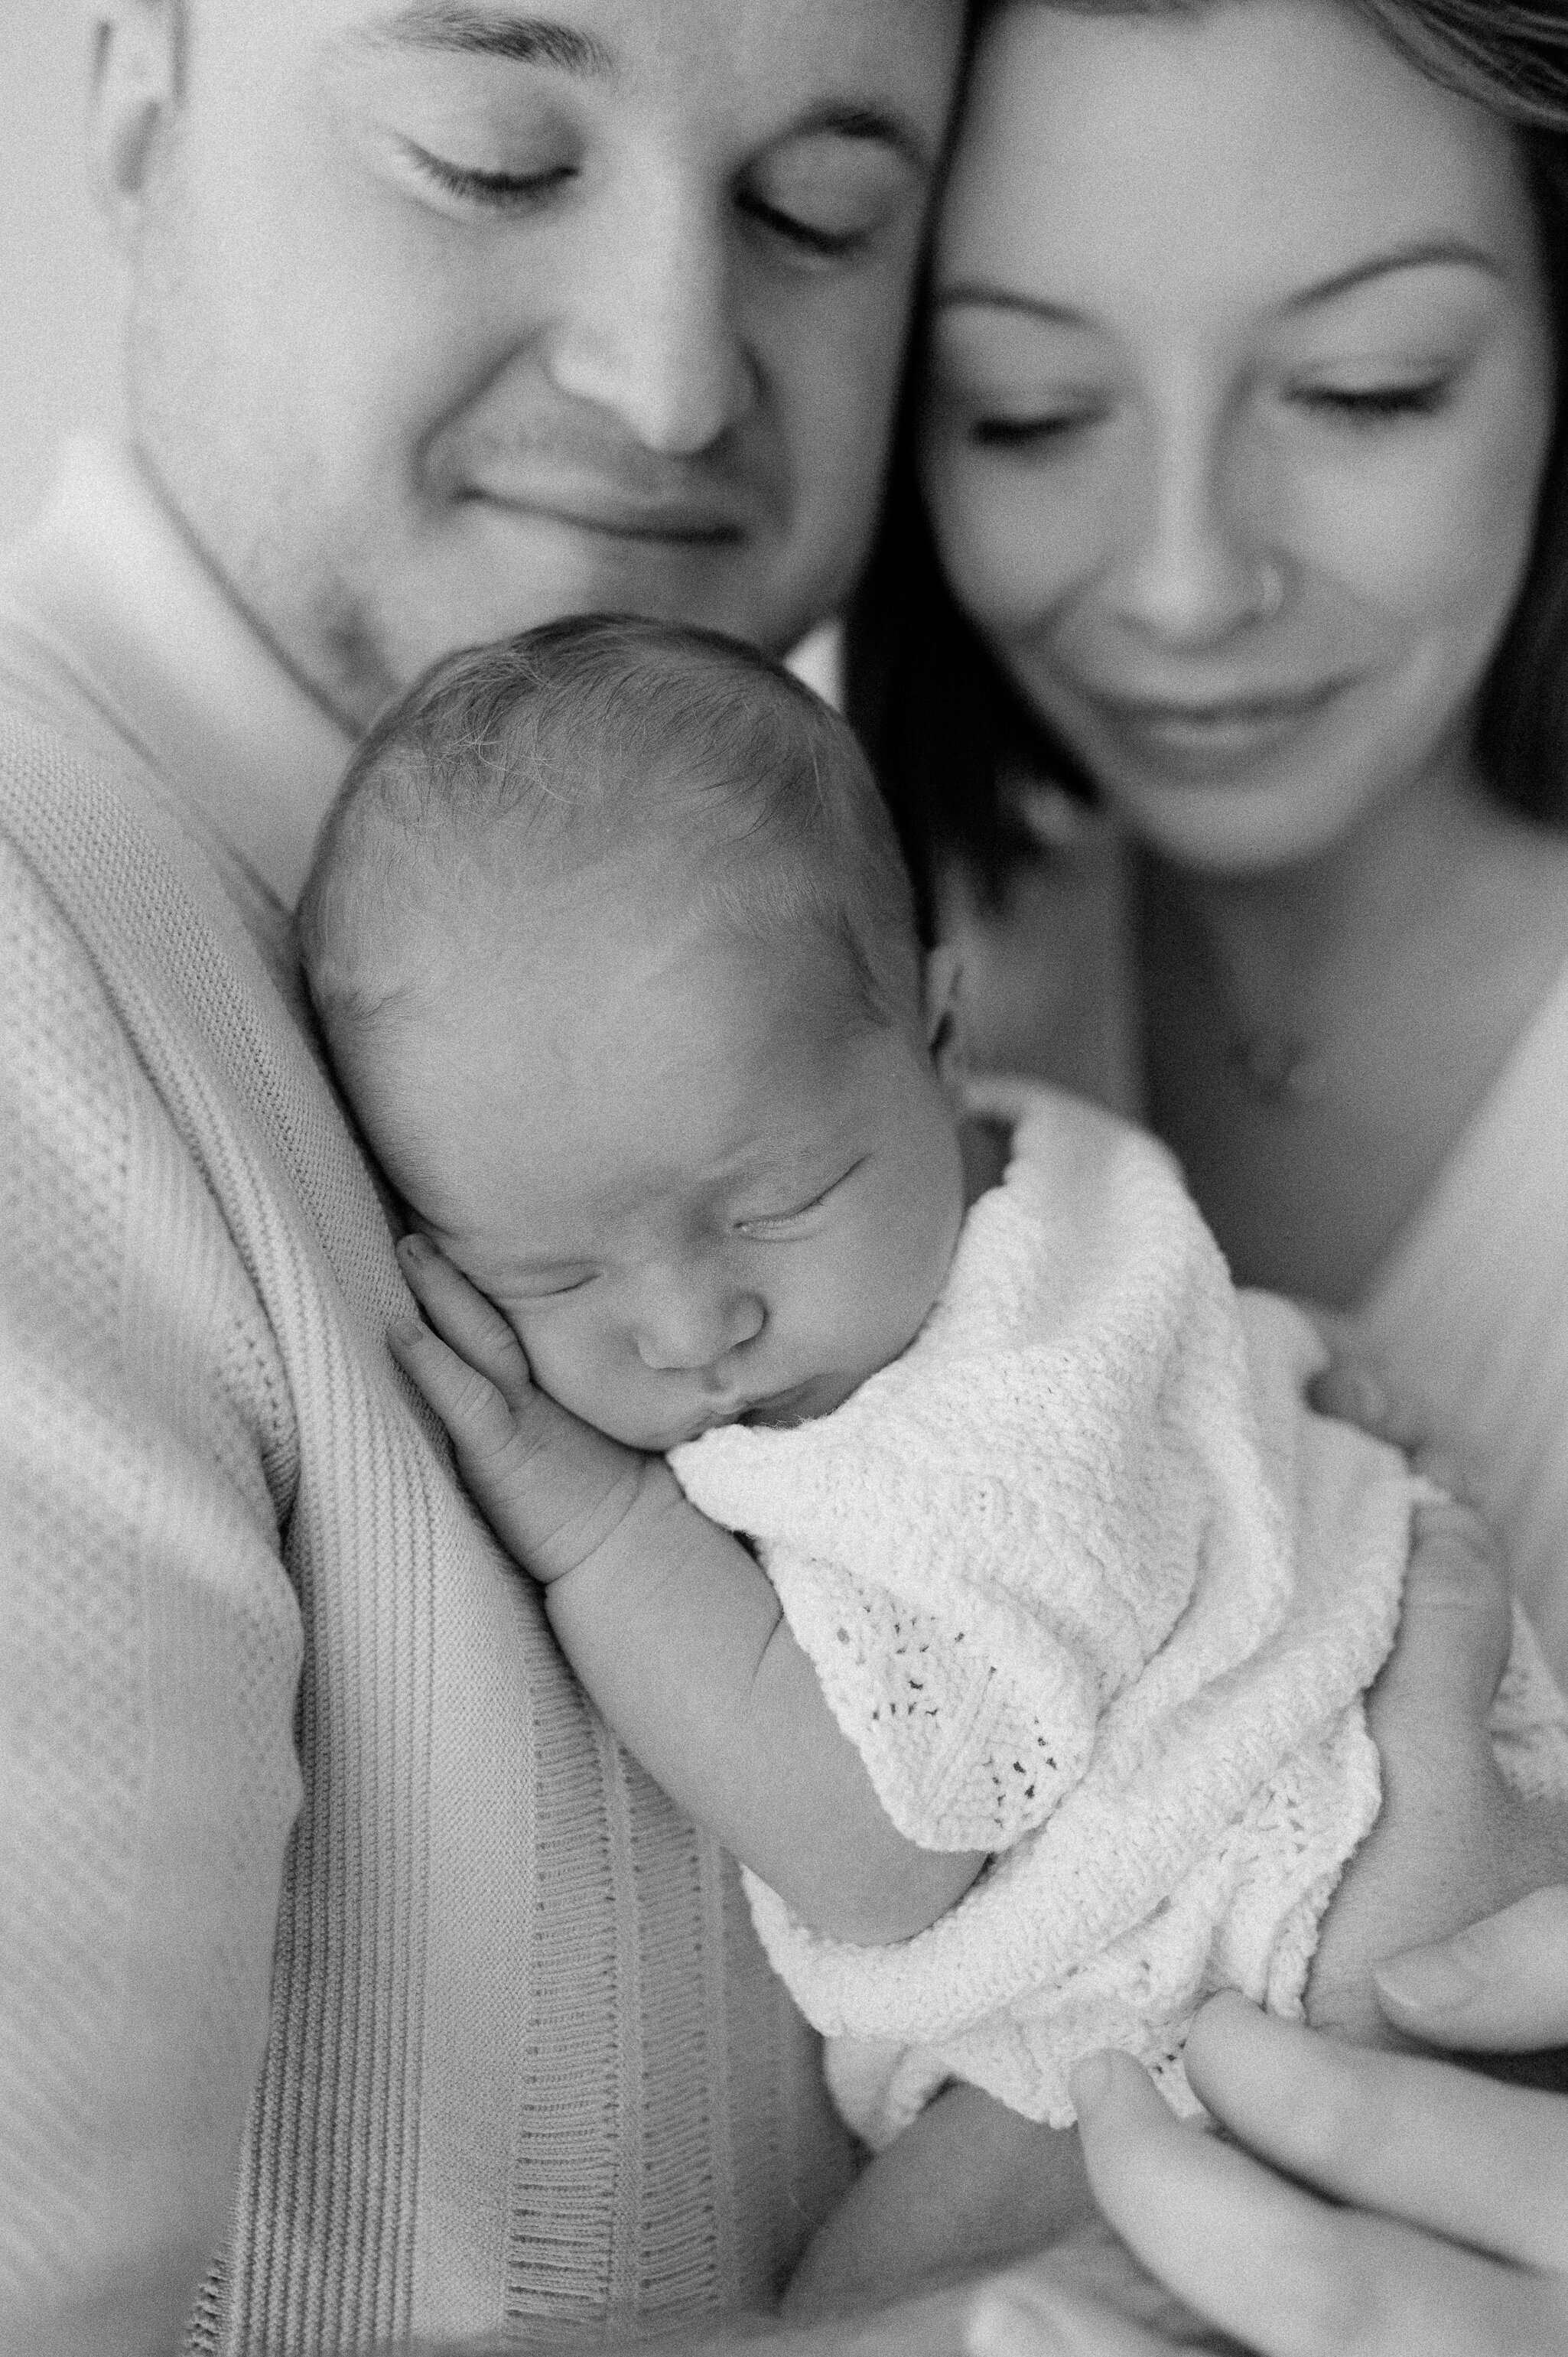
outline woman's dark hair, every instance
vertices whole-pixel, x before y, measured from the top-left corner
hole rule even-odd
[[[918,370],[913,371],[895,446],[885,519],[848,626],[848,712],[873,759],[928,911],[934,869],[955,855],[991,899],[1001,897],[1013,866],[1037,853],[1009,783],[1019,776],[1047,777],[1084,799],[1092,790],[1071,754],[1037,719],[958,608],[943,580],[920,496],[915,458]],[[1523,156],[1539,226],[1560,371],[1568,357],[1568,6],[1563,0],[1340,0],[1433,80],[1480,104],[1512,128]],[[1482,691],[1477,749],[1484,779],[1499,803],[1534,819],[1568,826],[1568,389],[1559,383],[1557,418],[1540,500],[1535,544],[1520,596]],[[1027,0],[1080,15],[1201,15],[1217,0]],[[1019,0],[990,0],[983,18]]]

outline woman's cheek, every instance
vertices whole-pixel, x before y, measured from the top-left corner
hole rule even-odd
[[[1456,405],[1434,417],[1349,444],[1339,465],[1319,464],[1297,488],[1294,505],[1311,563],[1390,617],[1402,616],[1408,626],[1459,624],[1466,636],[1500,629],[1529,563],[1551,424],[1550,407],[1530,371],[1486,370],[1464,390]]]
[[[1078,576],[1090,569],[1079,501],[1064,500],[1043,470],[1003,467],[974,457],[958,462],[932,479],[929,494],[940,554],[947,580],[958,603],[986,635],[1006,636],[1031,624],[1059,602]]]

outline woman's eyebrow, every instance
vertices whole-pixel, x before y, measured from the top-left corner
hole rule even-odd
[[[1086,328],[1094,324],[1089,314],[1071,306],[1014,289],[974,281],[961,281],[953,287],[940,289],[933,297],[937,308],[961,307],[995,308],[1036,317],[1049,323]]]
[[[1459,239],[1423,239],[1372,255],[1292,294],[1280,307],[1284,313],[1294,313],[1321,305],[1381,277],[1402,272],[1434,266],[1468,266],[1499,280],[1508,276],[1504,265],[1495,255],[1467,241]]]
[[[1459,239],[1419,240],[1366,258],[1289,295],[1278,305],[1282,314],[1294,314],[1331,301],[1368,283],[1393,274],[1434,266],[1467,266],[1501,281],[1508,274],[1502,262],[1483,248]],[[934,294],[934,307],[940,309],[967,307],[994,308],[1064,327],[1093,327],[1090,315],[1068,304],[983,281],[965,280]]]
[[[603,42],[577,28],[541,16],[518,14],[510,10],[452,5],[452,0],[414,0],[393,15],[364,27],[357,37],[372,47],[398,47],[489,58],[507,62],[545,66],[580,75],[600,78],[615,70],[615,56]]]

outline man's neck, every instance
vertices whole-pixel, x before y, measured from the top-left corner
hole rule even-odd
[[[352,747],[352,737],[296,679],[223,585],[131,453],[111,444],[73,445],[52,505],[4,568],[7,602],[37,629],[81,687],[83,698],[287,908],[296,899],[318,826]]]

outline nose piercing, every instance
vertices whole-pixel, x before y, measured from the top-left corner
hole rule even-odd
[[[1273,558],[1263,558],[1253,570],[1252,610],[1258,619],[1271,619],[1280,611],[1285,600],[1286,587],[1283,569]]]

